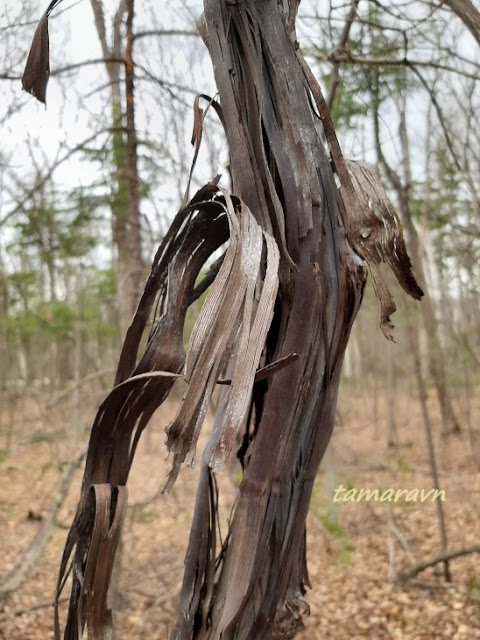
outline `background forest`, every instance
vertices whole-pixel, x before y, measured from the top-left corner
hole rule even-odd
[[[324,91],[345,157],[374,164],[401,219],[414,272],[426,296],[418,304],[390,283],[397,305],[393,343],[386,341],[379,327],[379,309],[370,283],[353,329],[345,360],[335,435],[325,457],[311,505],[311,621],[304,638],[480,638],[478,553],[480,485],[479,369],[480,355],[480,7],[479,0],[302,0],[297,23],[298,40]],[[157,248],[186,192],[194,151],[190,143],[196,94],[216,95],[211,63],[194,23],[203,10],[201,2],[136,0],[134,22],[127,20],[127,1],[65,0],[50,18],[51,70],[46,109],[21,90],[21,79],[35,25],[46,7],[30,0],[7,0],[1,10],[0,134],[0,533],[3,551],[0,563],[0,638],[51,638],[49,608],[65,533],[74,509],[87,438],[95,411],[111,385],[121,346]],[[167,407],[152,419],[132,475],[131,500],[113,592],[123,638],[166,638],[175,612],[195,485],[194,472],[184,471],[171,497],[158,497],[168,465],[164,463],[163,430],[175,409]],[[338,503],[332,499],[339,484],[350,488],[440,488],[448,499],[426,504]],[[202,145],[191,180],[191,192],[219,173],[228,187],[228,151],[213,109],[205,119]],[[234,461],[222,472],[233,485],[239,480]],[[435,557],[427,573],[415,568]],[[191,326],[202,301],[189,311]]]

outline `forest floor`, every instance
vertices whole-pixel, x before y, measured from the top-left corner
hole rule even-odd
[[[426,440],[414,387],[405,382],[397,387],[396,416],[396,446],[387,447],[385,395],[363,384],[363,388],[342,384],[337,427],[314,489],[308,521],[308,563],[311,585],[305,596],[310,608],[300,640],[354,640],[362,638],[423,640],[480,638],[480,566],[478,553],[458,557],[450,562],[452,582],[446,585],[440,563],[400,587],[394,580],[396,574],[418,562],[439,556],[441,550],[436,501],[423,500],[419,490],[432,488]],[[129,501],[112,599],[116,639],[167,640],[174,623],[195,492],[196,470],[184,468],[171,495],[159,495],[170,463],[165,459],[164,428],[173,416],[176,406],[173,401],[155,415],[141,443],[129,484]],[[101,392],[76,398],[76,406],[65,400],[47,406],[39,395],[2,404],[0,418],[0,583],[25,555],[38,531],[48,524],[48,513],[74,450],[78,455],[86,438]],[[449,551],[477,545],[480,538],[480,397],[471,401],[468,429],[459,391],[456,405],[462,431],[442,439],[434,394],[429,400],[441,484]],[[55,519],[46,546],[21,585],[0,606],[0,639],[5,640],[44,640],[53,637],[51,605],[61,553],[78,498],[82,471],[76,470],[62,506]],[[224,512],[228,514],[240,473],[231,463],[218,474]],[[405,497],[391,503],[357,498],[359,489],[409,490]],[[329,499],[327,487],[346,490],[337,492],[337,503]]]

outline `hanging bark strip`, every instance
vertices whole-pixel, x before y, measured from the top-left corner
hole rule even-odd
[[[100,580],[107,590],[115,553],[117,535],[126,503],[125,486],[139,439],[152,414],[168,395],[177,374],[181,372],[185,358],[183,346],[183,326],[187,309],[194,297],[194,284],[202,266],[211,253],[228,239],[228,227],[221,203],[213,201],[217,190],[216,181],[200,191],[184,209],[180,210],[157,253],[136,314],[127,334],[118,367],[114,388],[99,409],[91,433],[80,499],[75,518],[67,538],[57,583],[55,624],[56,638],[61,637],[58,602],[67,575],[71,570],[73,583],[64,637],[70,640],[80,638],[86,623],[89,629],[89,639],[103,638],[111,624],[104,596],[100,603],[91,593]],[[156,303],[157,310],[144,353],[138,357],[139,344]],[[109,512],[109,519],[103,514]]]
[[[23,89],[35,97],[46,105],[46,90],[50,73],[48,19],[55,6],[59,4],[62,0],[53,0],[50,4],[40,20],[34,35],[24,72],[22,78],[22,85]]]
[[[272,367],[258,371],[261,351],[271,321],[278,285],[279,254],[274,239],[262,230],[248,209],[239,201],[218,188],[216,180],[201,190],[177,215],[155,258],[139,307],[127,334],[118,367],[115,386],[98,411],[91,433],[80,499],[75,517],[66,542],[57,585],[55,612],[56,639],[62,637],[58,602],[67,577],[71,571],[73,581],[64,638],[70,640],[81,638],[86,626],[90,640],[98,640],[111,636],[112,618],[107,606],[107,593],[123,517],[127,503],[126,484],[139,439],[153,413],[165,398],[182,370],[188,386],[177,417],[168,430],[167,446],[174,451],[174,459],[166,490],[172,486],[183,462],[193,462],[197,440],[208,403],[225,361],[225,352],[240,350],[242,354],[228,383],[228,419],[217,433],[210,463],[217,466],[231,448],[249,407],[251,390],[256,378],[272,375],[292,360],[292,355]],[[204,289],[194,282],[208,257],[229,239],[229,244],[213,281],[207,273],[210,290],[192,333],[187,359],[183,347],[183,329],[187,308]],[[155,303],[156,313],[144,353],[138,358],[139,344]]]

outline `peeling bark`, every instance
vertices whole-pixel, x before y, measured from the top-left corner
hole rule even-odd
[[[246,203],[264,228],[272,230],[281,249],[280,288],[274,319],[266,344],[266,362],[297,352],[298,360],[269,380],[243,460],[244,474],[226,546],[212,552],[212,504],[208,465],[204,461],[182,595],[182,609],[172,638],[261,638],[292,637],[302,625],[301,616],[309,610],[303,599],[308,580],[305,561],[305,520],[314,479],[333,426],[340,372],[349,332],[361,300],[364,282],[364,268],[347,241],[345,208],[336,186],[334,175],[317,130],[309,96],[310,90],[286,26],[287,14],[279,11],[276,1],[234,4],[208,0],[205,4],[206,40],[213,60],[228,141],[232,150],[231,165],[234,192]],[[210,558],[220,552],[220,569],[215,573]],[[198,546],[199,532],[207,543]],[[217,411],[216,425],[222,421],[221,411]]]
[[[107,606],[107,593],[127,498],[126,485],[138,441],[152,414],[167,396],[176,377],[183,374],[188,386],[176,417],[167,429],[167,446],[173,453],[173,465],[165,490],[171,489],[183,463],[193,463],[202,422],[215,385],[222,385],[213,429],[202,456],[198,492],[187,554],[178,620],[171,637],[175,640],[196,638],[232,640],[294,638],[309,610],[304,598],[308,584],[305,522],[314,481],[333,428],[342,363],[351,327],[361,303],[368,263],[381,306],[381,325],[388,338],[389,318],[395,307],[380,270],[381,262],[390,265],[403,288],[417,299],[422,293],[412,275],[398,219],[372,171],[363,165],[348,166],[341,153],[325,100],[295,41],[295,19],[299,0],[206,0],[201,32],[211,53],[221,104],[208,100],[220,116],[230,148],[233,196],[218,187],[218,178],[200,190],[188,204],[183,204],[157,253],[144,292],[126,336],[113,389],[100,407],[92,428],[80,500],[65,546],[58,579],[55,606],[55,638],[61,638],[59,598],[70,570],[73,584],[63,638],[78,640],[86,627],[91,640],[111,637],[112,618]],[[238,454],[244,473],[226,540],[220,545],[216,537],[218,498],[215,470],[233,448],[239,429],[247,423]],[[209,286],[210,290],[194,328],[186,355],[183,346],[183,326],[188,305]],[[228,240],[227,250],[199,286],[194,283],[207,259]],[[204,113],[195,101],[195,159],[200,145]],[[154,317],[143,354],[139,352],[148,319]],[[319,116],[330,151],[328,158],[318,128]]]
[[[322,118],[328,125],[325,132],[344,191],[340,194],[336,185],[334,171],[317,132],[310,96],[318,97],[319,88],[313,85],[298,57],[285,2],[283,14],[276,1],[231,3],[206,0],[202,32],[213,61],[227,139],[232,150],[231,167],[234,192],[247,204],[264,228],[272,230],[281,249],[280,288],[273,325],[266,342],[265,362],[297,352],[298,360],[254,393],[256,420],[241,454],[244,473],[227,541],[221,550],[215,549],[215,501],[207,454],[204,458],[181,598],[181,611],[171,639],[208,638],[249,639],[292,638],[303,625],[302,617],[309,609],[303,598],[308,581],[305,557],[305,519],[315,476],[332,431],[342,362],[349,332],[362,298],[365,274],[360,254],[370,265],[382,307],[382,328],[389,325],[389,315],[396,309],[379,270],[379,263],[387,261],[406,290],[418,299],[422,294],[412,275],[398,219],[382,189],[374,193],[376,210],[368,206],[373,191],[361,198],[342,159],[327,109]],[[368,241],[361,234],[366,224],[372,236]],[[216,425],[223,421],[221,406],[217,410]],[[363,170],[363,182],[372,175]]]

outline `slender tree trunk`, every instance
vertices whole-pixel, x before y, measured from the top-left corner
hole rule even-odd
[[[100,41],[111,88],[112,128],[112,146],[115,180],[115,188],[111,200],[113,238],[117,253],[116,260],[117,302],[121,335],[125,334],[134,314],[142,288],[142,271],[138,179],[134,111],[134,86],[133,81],[134,69],[132,53],[134,4],[134,0],[120,0],[114,19],[113,28],[113,42],[110,47],[107,38],[104,12],[101,0],[91,0],[97,31]],[[125,93],[126,115],[124,116],[122,93],[121,62],[124,58],[125,76]],[[126,46],[124,52],[121,31],[124,15],[127,14],[126,27]]]
[[[134,81],[133,38],[134,0],[127,0],[126,39],[125,62],[125,75],[127,158],[126,171],[127,193],[127,227],[126,242],[128,249],[128,284],[126,293],[125,312],[123,319],[123,325],[127,319],[129,325],[134,315],[142,288],[143,275],[141,249],[141,235],[139,201],[137,154],[137,142],[135,121]]]
[[[392,448],[395,444],[397,439],[397,424],[396,417],[397,413],[396,392],[396,380],[394,368],[394,352],[392,344],[389,344],[386,352],[386,383],[387,387],[386,392],[387,427],[387,446]]]
[[[339,41],[334,51],[341,53],[346,46],[348,41],[351,28],[356,17],[358,6],[360,0],[351,0],[351,8],[345,20],[345,22]],[[329,80],[329,83],[326,100],[329,110],[331,110],[334,103],[335,98],[340,78],[339,69],[340,71],[340,62],[335,58]]]
[[[405,305],[406,310],[411,350],[414,358],[414,367],[421,410],[426,439],[428,454],[433,486],[436,491],[440,491],[439,475],[433,436],[433,432],[428,407],[427,390],[421,367],[418,342],[418,332],[415,327],[409,309],[408,305]],[[444,513],[441,499],[436,501],[437,513],[442,553],[446,553],[448,545]],[[451,577],[448,559],[444,561],[444,576],[446,582],[451,582]]]
[[[459,426],[453,408],[448,387],[446,382],[443,353],[440,342],[434,308],[432,299],[425,287],[426,280],[421,248],[421,242],[414,224],[412,216],[412,179],[410,167],[408,138],[406,134],[405,109],[401,115],[400,134],[402,146],[403,179],[389,166],[382,152],[380,142],[380,130],[378,108],[378,93],[374,85],[372,102],[374,106],[373,115],[378,159],[399,199],[401,216],[409,237],[409,251],[420,285],[425,293],[420,309],[428,342],[428,351],[429,367],[436,389],[442,417],[442,430],[444,434],[458,430]]]
[[[10,369],[11,359],[10,354],[11,342],[8,335],[8,322],[7,322],[9,311],[9,296],[6,273],[4,266],[3,253],[3,247],[0,242],[0,360],[3,364],[0,373],[0,392],[7,392],[7,373]]]

